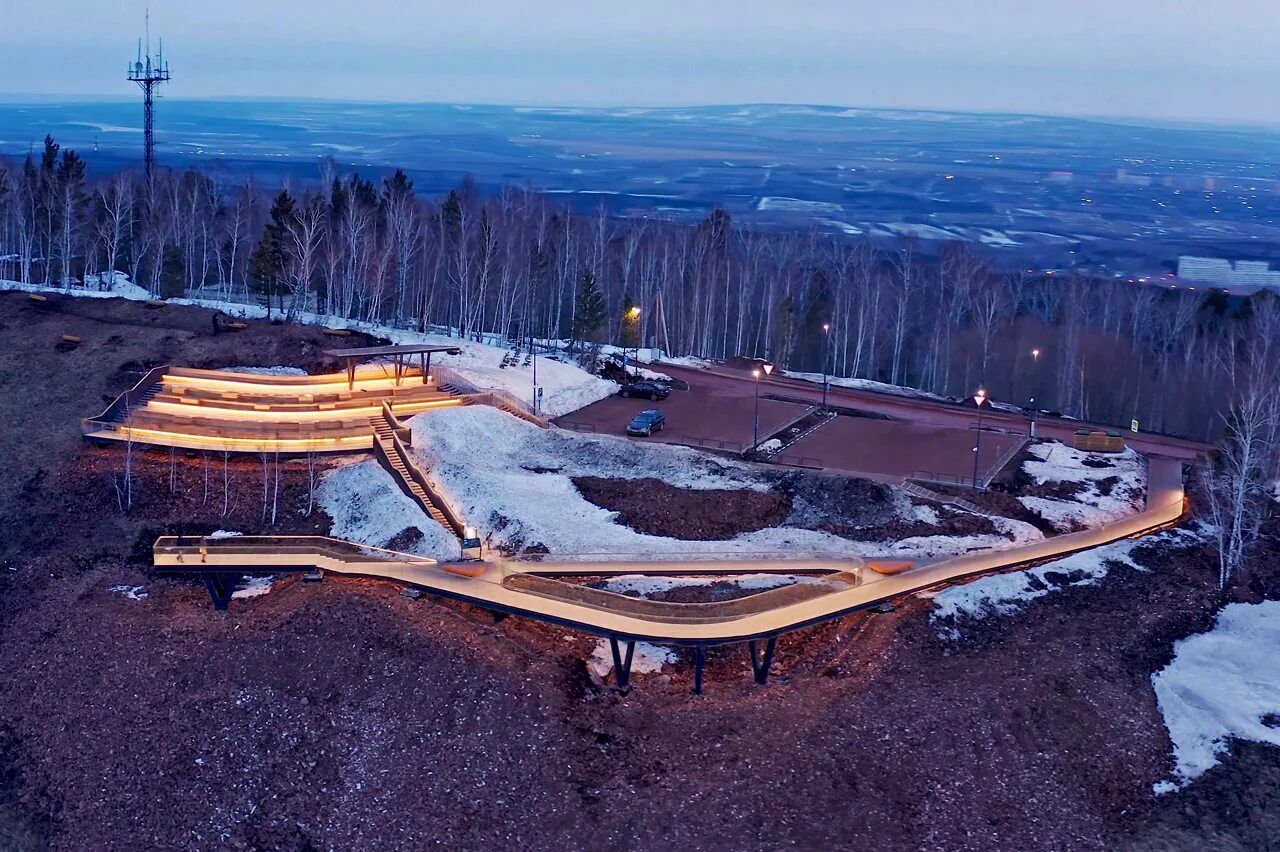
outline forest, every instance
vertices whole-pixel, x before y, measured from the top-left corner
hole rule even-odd
[[[1039,275],[1000,266],[968,243],[874,242],[867,237],[759,229],[718,209],[698,222],[676,221],[661,214],[616,218],[603,207],[585,213],[525,185],[484,197],[467,181],[441,198],[422,198],[402,170],[375,180],[320,160],[314,181],[265,186],[248,177],[195,170],[93,174],[84,158],[47,137],[42,150],[19,161],[0,161],[0,278],[59,286],[90,280],[109,287],[116,270],[158,296],[192,296],[267,304],[287,321],[302,311],[410,327],[444,327],[461,336],[495,332],[516,341],[567,339],[657,346],[671,355],[764,357],[786,369],[869,379],[960,398],[983,386],[994,401],[1030,405],[1080,418],[1198,437],[1215,437],[1249,367],[1280,340],[1280,299],[1269,293],[1245,299],[1210,290],[1172,289],[1074,274]]]

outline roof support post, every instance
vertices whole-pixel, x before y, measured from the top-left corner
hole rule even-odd
[[[700,643],[695,646],[695,666],[694,695],[703,695],[703,686],[705,659],[705,646]]]
[[[775,654],[777,642],[777,636],[767,639],[763,660],[761,658],[756,640],[749,640],[748,645],[755,682],[762,685],[767,684],[769,673]]]
[[[355,366],[354,359],[350,357],[346,357],[346,368],[349,390],[354,390],[355,372]]]

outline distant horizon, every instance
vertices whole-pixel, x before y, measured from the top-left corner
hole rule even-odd
[[[420,100],[278,95],[219,95],[197,96],[168,95],[157,93],[157,102],[206,103],[321,103],[378,106],[488,107],[518,110],[577,110],[599,112],[614,110],[641,110],[666,111],[758,107],[767,108],[807,108],[825,110],[854,110],[870,112],[909,113],[987,117],[1015,117],[1074,120],[1142,127],[1260,130],[1280,132],[1280,120],[1197,118],[1166,118],[1127,114],[1052,112],[1042,112],[1007,109],[974,109],[872,105],[849,103],[744,101],[672,103],[535,103],[474,100]],[[0,105],[141,103],[138,94],[0,92]]]

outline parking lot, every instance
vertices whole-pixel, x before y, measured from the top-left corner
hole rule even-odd
[[[941,482],[970,482],[972,478],[976,430],[909,421],[840,415],[814,430],[783,451],[776,460],[780,463],[841,471],[890,481],[911,478]],[[666,427],[651,438],[638,438],[739,453],[752,445],[755,402],[753,381],[695,381],[688,391],[674,389],[666,400],[628,399],[616,395],[559,419],[558,424],[566,429],[624,436],[627,423],[640,411],[659,407],[666,415]],[[1021,436],[984,430],[980,443],[978,475],[980,482],[995,474],[1021,442]],[[759,401],[761,439],[800,419],[810,406],[762,397]]]
[[[687,391],[673,389],[666,400],[628,399],[616,396],[600,401],[559,419],[557,423],[564,428],[623,436],[628,422],[640,411],[651,408],[660,408],[666,416],[666,426],[652,438],[638,438],[739,452],[753,444],[755,401],[752,384],[735,384],[710,387],[695,386]],[[804,405],[761,398],[759,402],[760,430],[761,439],[802,416],[807,409]]]
[[[924,480],[947,482],[972,481],[974,448],[977,431],[973,430],[839,415],[782,452],[780,460],[843,471],[896,479],[912,477]],[[985,431],[981,435],[978,471],[980,482],[992,476],[1021,442],[1022,436]]]

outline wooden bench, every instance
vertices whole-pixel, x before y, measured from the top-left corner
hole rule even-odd
[[[914,563],[910,561],[900,560],[875,560],[866,562],[867,567],[877,573],[884,575],[895,575],[903,572],[913,567]]]
[[[477,562],[473,563],[447,563],[442,566],[445,572],[468,578],[475,578],[484,574],[487,569],[487,565],[482,562]]]
[[[352,332],[347,329],[331,328],[323,328],[323,333],[327,335],[336,336],[349,336]]]
[[[28,295],[28,298],[33,301],[41,303],[44,303],[48,301],[48,297],[44,295],[32,293]]]
[[[159,299],[149,299],[144,302],[144,306],[148,308],[161,308],[166,306],[166,301]]]
[[[65,334],[61,336],[61,340],[65,343],[75,345],[79,345],[82,341],[81,336]]]

